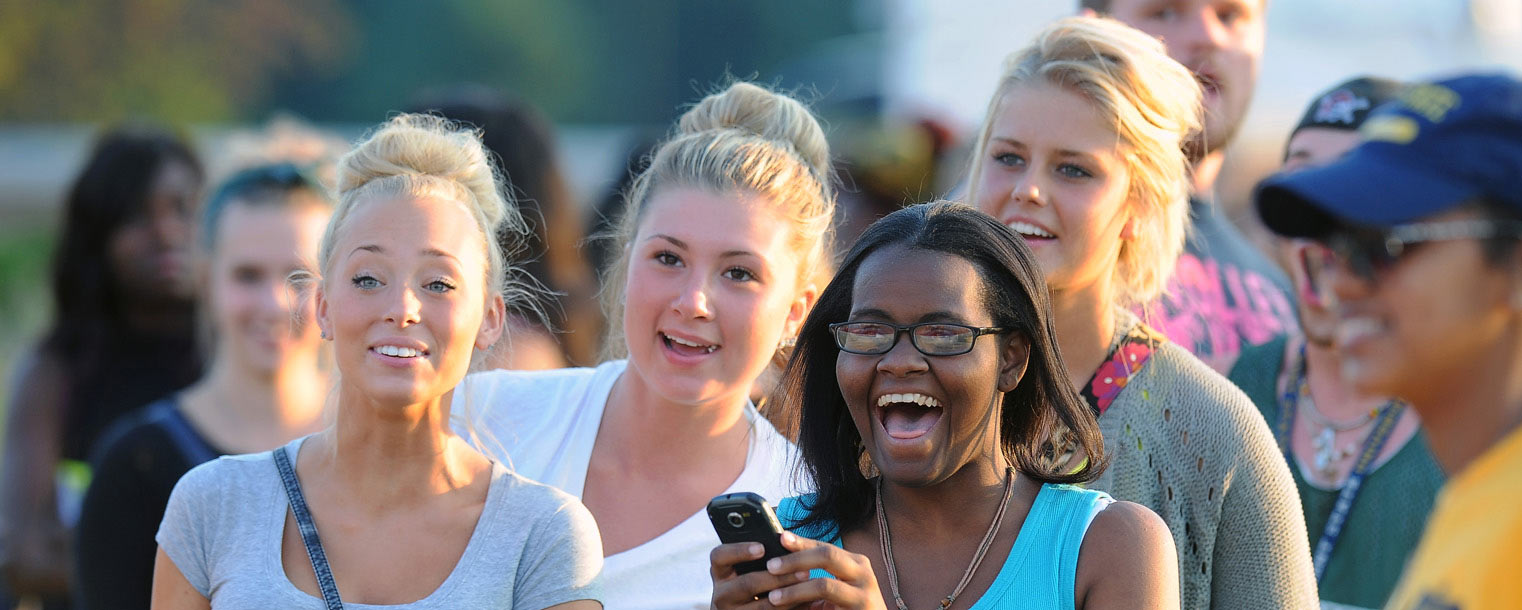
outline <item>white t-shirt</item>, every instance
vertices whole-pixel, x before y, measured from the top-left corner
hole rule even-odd
[[[620,359],[596,367],[539,371],[492,371],[468,375],[454,393],[452,412],[453,426],[462,437],[473,440],[484,453],[509,465],[517,474],[559,488],[579,498],[583,495],[589,462],[610,391],[628,364]],[[604,606],[610,610],[689,608],[708,608],[712,597],[708,554],[719,542],[703,507],[670,530],[641,545],[605,558],[602,582]],[[744,471],[721,493],[756,492],[774,503],[804,491],[793,483],[798,450],[752,407],[746,407],[753,430]],[[472,421],[478,438],[472,439],[465,422]]]

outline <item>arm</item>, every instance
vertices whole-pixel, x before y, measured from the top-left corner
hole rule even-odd
[[[585,507],[573,498],[557,491],[545,496],[546,501],[560,504],[546,508],[554,511],[534,525],[521,556],[513,588],[512,608],[525,610],[564,607],[582,609],[601,608],[600,575],[603,563],[600,537],[594,520]]]
[[[1237,457],[1234,472],[1227,475],[1212,560],[1211,603],[1213,608],[1249,609],[1315,608],[1319,605],[1302,507],[1288,467],[1277,448],[1265,423],[1252,411],[1253,419],[1238,422],[1240,452]],[[1244,400],[1242,412],[1253,407]]]
[[[210,601],[199,593],[188,581],[164,551],[159,549],[156,556],[152,591],[151,609],[156,610],[210,610]]]
[[[1162,519],[1144,506],[1128,502],[1116,502],[1098,513],[1093,519],[1081,545],[1076,576],[1075,607],[1081,610],[1132,609],[1176,609],[1180,607],[1178,561],[1171,533]]]
[[[555,605],[545,610],[601,610],[603,607],[601,603],[591,600],[579,600]]]
[[[58,519],[54,473],[62,454],[62,441],[67,394],[66,371],[61,361],[39,351],[24,358],[13,376],[13,393],[8,398],[4,447],[3,516],[0,521],[3,526],[0,564],[14,594],[57,594],[67,591],[69,584],[68,533]]]

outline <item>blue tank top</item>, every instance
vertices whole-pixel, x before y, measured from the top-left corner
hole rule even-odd
[[[987,610],[998,608],[1048,608],[1070,610],[1075,606],[1076,568],[1083,538],[1095,515],[1114,500],[1108,494],[1067,485],[1045,484],[1041,488],[996,579],[970,609]],[[807,515],[804,505],[813,498],[809,495],[784,499],[777,507],[778,519],[795,534],[841,546],[841,538],[834,524],[801,528],[796,525]],[[820,571],[815,577],[829,577]]]

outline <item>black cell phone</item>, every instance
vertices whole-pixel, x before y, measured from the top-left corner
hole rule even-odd
[[[772,558],[786,555],[791,552],[782,546],[780,538],[783,530],[773,510],[760,495],[748,491],[717,496],[710,501],[707,508],[708,515],[720,540],[724,543],[751,542],[761,543],[766,548],[762,558],[737,564],[734,568],[739,575],[764,570],[766,562]]]

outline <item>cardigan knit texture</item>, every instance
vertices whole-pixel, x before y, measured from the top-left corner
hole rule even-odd
[[[1176,545],[1180,566],[1183,609],[1310,609],[1319,607],[1305,524],[1295,484],[1263,417],[1241,390],[1179,346],[1163,341],[1134,375],[1098,420],[1111,465],[1090,487],[1111,494],[1115,499],[1140,503],[1157,513],[1169,527]],[[1141,321],[1129,312],[1119,311],[1111,351]]]

